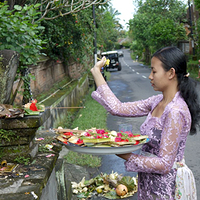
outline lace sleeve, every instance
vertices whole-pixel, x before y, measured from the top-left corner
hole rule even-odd
[[[125,162],[126,169],[129,171],[145,172],[150,173],[156,173],[163,174],[168,173],[171,169],[175,160],[177,153],[177,151],[181,136],[181,132],[184,126],[184,117],[183,113],[180,112],[180,110],[171,110],[166,114],[165,118],[162,133],[159,154],[155,157],[151,157],[133,154],[129,159],[129,160]]]
[[[109,112],[113,115],[120,116],[130,117],[143,116],[147,115],[151,110],[153,102],[154,102],[155,96],[149,98],[145,100],[143,100],[132,102],[126,102],[122,103],[113,93],[107,85],[106,83],[106,85],[102,85],[97,88],[97,90],[92,93],[92,98],[93,98],[97,101]]]

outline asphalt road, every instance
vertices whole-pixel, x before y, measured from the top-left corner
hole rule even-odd
[[[122,71],[111,70],[111,77],[108,83],[111,89],[118,98],[123,102],[134,101],[147,98],[152,95],[159,94],[159,92],[155,92],[151,86],[150,81],[148,77],[150,73],[150,68],[132,60],[130,56],[129,50],[123,50],[125,56],[120,58],[120,61],[122,65]],[[200,196],[200,156],[199,158],[200,150],[199,144],[200,138],[200,131],[198,131],[197,135],[192,136],[188,136],[185,152],[185,159],[188,166],[193,172],[195,178],[197,189],[197,196]],[[138,174],[134,172],[126,172],[124,165],[124,160],[120,158],[115,155],[103,155],[102,158],[102,165],[99,169],[101,172],[106,173],[117,172],[124,175],[129,176],[135,176]],[[118,130],[120,124],[131,124],[133,127],[133,133],[139,133],[140,124],[141,125],[145,119],[145,117],[135,118],[118,117],[108,114],[107,122],[107,126],[109,130]],[[126,199],[133,200],[137,200],[137,194],[132,197]],[[200,83],[197,86],[198,91],[200,91]]]

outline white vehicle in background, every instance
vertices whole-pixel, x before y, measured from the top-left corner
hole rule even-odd
[[[106,67],[106,71],[108,71],[108,69],[115,69],[115,68],[119,71],[121,71],[121,63],[119,61],[119,56],[118,51],[106,51],[108,52],[103,52],[102,51],[101,56],[105,56],[106,58],[110,60],[109,66],[108,64]]]
[[[123,57],[124,55],[122,50],[118,50],[118,53],[119,57]]]

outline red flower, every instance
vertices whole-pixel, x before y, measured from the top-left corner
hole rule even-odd
[[[78,23],[77,19],[75,22],[76,23]]]
[[[137,137],[141,135],[133,135],[133,137]]]
[[[76,143],[77,144],[83,144],[83,140],[82,140],[79,138]]]
[[[75,135],[71,132],[66,132],[62,134],[64,134],[64,135],[68,136],[72,136]]]
[[[137,139],[136,142],[134,145],[140,144],[139,143],[139,141]]]
[[[91,136],[91,134],[87,132],[83,135],[87,136]]]
[[[120,137],[116,137],[115,140],[115,142],[121,142],[122,139]]]
[[[105,132],[102,128],[102,130],[97,129],[96,132],[100,134],[104,134]]]
[[[99,139],[104,137],[103,136],[99,135],[94,136],[95,139]]]
[[[38,111],[37,107],[36,106],[37,100],[35,99],[36,100],[32,100],[32,102],[30,106],[30,110],[34,111]]]

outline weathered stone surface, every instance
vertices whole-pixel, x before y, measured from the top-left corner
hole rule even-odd
[[[15,129],[29,129],[34,128],[32,129],[37,129],[42,125],[41,118],[42,113],[41,115],[29,116],[25,116],[21,118],[10,118],[0,119],[0,128],[5,129],[10,129],[8,130]]]
[[[18,57],[19,59],[19,55],[17,52],[10,50],[1,50],[0,52],[0,56],[3,58],[2,63],[0,60],[0,103],[6,104],[10,104],[10,96],[12,89],[14,81],[19,63]]]
[[[78,181],[78,172],[80,177],[85,177],[89,178],[91,173],[87,169],[83,167],[71,165],[64,162],[63,156],[67,154],[68,150],[64,147],[57,143],[56,144],[52,151],[47,153],[39,151],[34,157],[30,165],[27,166],[19,165],[12,174],[8,174],[0,175],[0,186],[4,193],[0,193],[0,200],[14,200],[18,199],[23,200],[30,200],[34,199],[47,200],[75,200],[75,197],[72,196],[71,185],[71,181]],[[88,82],[87,78],[82,81],[81,84],[77,84],[78,92],[72,92],[73,97],[71,103],[77,102],[78,103],[88,90]],[[50,109],[47,109],[47,112],[44,112],[41,121],[42,125],[48,118],[50,122],[46,123],[47,127],[55,127],[56,121],[62,114],[64,118],[65,113],[55,112],[54,118],[49,118],[52,114]],[[38,137],[52,137],[56,134],[43,127],[41,128],[45,130],[38,130],[35,136]],[[65,100],[66,96],[66,94],[57,99],[57,103],[53,104],[53,107],[58,106],[64,106],[68,105],[68,100]],[[16,189],[12,191],[13,183]],[[29,177],[25,178],[26,175],[29,175]],[[79,94],[77,99],[76,96],[77,94]],[[47,126],[52,123],[52,126]],[[53,154],[54,156],[47,157]],[[74,103],[69,105],[75,105]],[[32,143],[30,146],[34,146]],[[84,89],[80,88],[84,87]],[[2,126],[2,122],[0,125]]]
[[[7,200],[14,199],[14,195],[16,197],[15,200],[16,200],[18,196],[21,199],[33,199],[29,197],[32,191],[33,192],[39,197],[42,195],[42,191],[45,186],[47,183],[53,171],[59,154],[58,153],[60,152],[53,152],[55,151],[48,153],[38,153],[35,157],[31,164],[27,166],[21,165],[20,165],[11,173],[4,174],[0,174],[0,188],[1,186],[0,195],[0,200],[4,200],[3,199]],[[54,156],[48,157],[46,157],[50,154],[54,154]],[[28,175],[27,179],[26,175]]]

